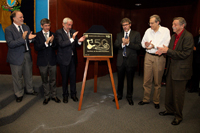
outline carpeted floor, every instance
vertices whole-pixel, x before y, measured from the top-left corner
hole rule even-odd
[[[51,100],[47,105],[43,105],[43,98],[38,101],[21,116],[17,120],[10,124],[0,127],[0,133],[200,133],[200,98],[197,93],[189,93],[186,91],[184,108],[183,112],[184,118],[181,124],[177,126],[170,125],[172,120],[173,120],[173,116],[159,116],[159,112],[165,110],[164,105],[165,87],[162,87],[160,99],[160,109],[155,109],[152,101],[150,104],[141,106],[137,104],[143,97],[143,87],[142,89],[143,78],[136,73],[134,80],[134,95],[133,93],[134,106],[130,106],[126,100],[126,81],[125,84],[124,95],[123,99],[119,103],[120,110],[116,110],[116,105],[112,101],[114,97],[113,95],[112,88],[109,75],[102,77],[98,78],[98,84],[97,93],[94,93],[93,88],[94,80],[88,80],[86,83],[84,95],[83,99],[82,110],[78,111],[79,102],[73,102],[71,98],[67,104],[62,103],[56,103]],[[6,83],[4,82],[2,86],[2,81],[0,81],[1,86],[8,87],[12,86],[12,81],[11,76],[6,76]],[[38,76],[34,76],[33,81],[34,84],[41,84],[41,78]],[[82,83],[77,83],[77,95],[79,99],[80,94]],[[58,97],[62,100],[62,87],[57,88]],[[114,73],[115,85],[117,89],[117,75],[118,74]]]

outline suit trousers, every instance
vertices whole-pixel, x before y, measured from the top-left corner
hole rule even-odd
[[[150,54],[146,52],[145,56],[144,65],[144,84],[143,82],[144,93],[143,102],[150,102],[150,97],[152,86],[152,82],[154,78],[154,89],[153,100],[154,104],[159,104],[161,86],[162,78],[164,71],[166,62],[166,58],[162,55],[161,56],[153,55]]]
[[[71,96],[75,96],[77,92],[76,91],[76,68],[74,56],[72,56],[71,60],[69,64],[69,65],[66,66],[61,64],[60,66],[60,70],[62,78],[62,83],[63,93],[63,97],[67,96],[67,97],[69,96],[68,87],[68,80],[70,77],[70,92]]]
[[[23,96],[24,92],[23,78],[24,80],[24,81],[27,93],[31,93],[35,90],[33,90],[32,79],[32,63],[31,58],[29,52],[25,52],[24,55],[24,59],[22,64],[18,66],[19,65],[14,65],[10,64],[11,71],[12,75],[13,81],[14,92],[17,97],[19,97]]]
[[[175,114],[175,118],[179,119],[177,120],[182,120],[183,118],[182,112],[184,103],[185,92],[187,81],[188,80],[173,80],[172,77],[172,69],[170,66],[168,74],[166,78],[166,86],[165,101],[165,105],[166,111],[170,113],[174,113]]]
[[[56,97],[56,65],[52,66],[48,64],[47,66],[39,66],[39,68],[42,80],[42,85],[44,89],[44,96],[46,99],[50,97],[51,94],[51,97]],[[48,80],[48,76],[49,74],[49,78]]]
[[[126,98],[128,99],[132,99],[133,91],[133,80],[135,72],[135,67],[128,67],[127,64],[127,59],[125,58],[123,58],[123,62],[121,66],[117,66],[118,72],[118,87],[117,94],[118,92],[118,97],[123,97],[123,92],[124,84],[125,74],[127,77],[127,93]]]

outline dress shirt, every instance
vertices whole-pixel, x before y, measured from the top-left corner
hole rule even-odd
[[[44,36],[46,35],[43,33],[47,33],[47,38],[49,38],[50,32],[48,31],[49,32],[45,32],[43,29],[42,31]],[[45,46],[48,47],[48,45],[45,40]],[[50,47],[52,45],[51,41],[50,43]]]
[[[127,33],[127,37],[129,37],[131,30],[131,29],[127,32],[124,32],[124,39],[126,35],[126,33]],[[125,46],[125,45],[124,46],[122,42],[122,48],[126,47]],[[129,42],[127,45],[126,43],[126,46],[129,46]]]
[[[13,23],[19,32],[20,32],[18,26],[20,25],[18,25],[13,22]],[[27,45],[26,38],[25,40],[26,49],[28,52],[29,49]],[[21,24],[20,27],[23,33],[24,33],[22,26]],[[28,41],[31,42],[31,41],[32,40]]]
[[[184,29],[178,34],[179,35],[175,34],[175,40],[173,48],[173,51],[175,49],[176,45],[178,42],[178,41],[182,34],[184,30]]]
[[[145,48],[145,42],[150,42],[151,40],[151,42],[154,46],[155,47],[149,50],[146,49],[147,52],[150,53],[154,54],[157,50],[157,47],[163,47],[163,45],[167,46],[168,48],[169,43],[171,36],[170,38],[170,33],[169,29],[165,27],[159,26],[159,28],[157,32],[156,32],[150,28],[147,29],[144,35],[141,44],[142,42],[142,47]],[[151,47],[151,46],[152,45],[148,46]]]

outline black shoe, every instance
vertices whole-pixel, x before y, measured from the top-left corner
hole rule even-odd
[[[160,105],[158,104],[154,104],[156,109],[159,109],[160,107]]]
[[[198,90],[196,89],[189,89],[188,91],[189,93],[198,92]]]
[[[174,113],[169,113],[166,111],[162,111],[164,112],[159,112],[159,115],[163,116],[170,115],[174,115]]]
[[[50,98],[45,98],[44,102],[43,100],[43,105],[49,104],[48,103],[50,100]]]
[[[17,97],[16,100],[16,102],[21,102],[23,98],[23,96],[19,97]]]
[[[57,103],[60,103],[61,102],[59,98],[55,97],[54,98],[50,98]]]
[[[134,105],[134,103],[132,99],[128,99],[127,97],[127,100],[129,104],[130,105]]]
[[[140,105],[149,104],[149,102],[145,102],[141,101],[137,104]]]
[[[182,120],[179,120],[175,118],[174,119],[171,123],[173,125],[179,125]]]
[[[71,96],[71,98],[74,102],[78,102],[79,101],[77,97],[75,96]]]
[[[68,103],[68,96],[64,96],[63,99],[63,103]]]
[[[118,101],[123,99],[122,98],[122,97],[117,97]],[[114,97],[113,102],[115,102],[115,98]]]
[[[25,93],[28,95],[33,95],[37,96],[38,94],[38,92],[34,91],[31,93]]]

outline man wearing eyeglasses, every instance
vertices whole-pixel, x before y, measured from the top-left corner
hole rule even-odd
[[[159,109],[160,107],[159,103],[160,101],[160,94],[162,77],[164,72],[165,67],[166,59],[163,55],[156,55],[155,52],[157,51],[157,47],[163,47],[163,45],[167,46],[169,45],[170,37],[170,33],[169,29],[160,25],[161,20],[159,16],[157,15],[152,15],[150,18],[149,22],[150,28],[147,29],[143,37],[142,42],[142,47],[146,49],[146,51],[144,63],[144,79],[143,83],[144,93],[143,100],[138,103],[140,105],[149,104],[150,102],[150,97],[152,86],[152,82],[154,79],[154,87],[153,102],[156,109]]]
[[[123,92],[125,73],[127,77],[127,93],[126,97],[129,104],[129,105],[133,105],[134,104],[132,99],[133,91],[133,79],[135,71],[135,67],[136,67],[138,62],[137,59],[137,49],[138,51],[141,47],[141,42],[140,33],[136,31],[131,30],[131,20],[127,18],[123,18],[121,22],[123,30],[123,31],[117,34],[117,37],[115,42],[114,45],[118,50],[117,61],[118,79],[118,88],[117,92],[118,96],[117,95],[118,100],[121,100],[123,96]],[[115,101],[115,99],[112,100]]]

